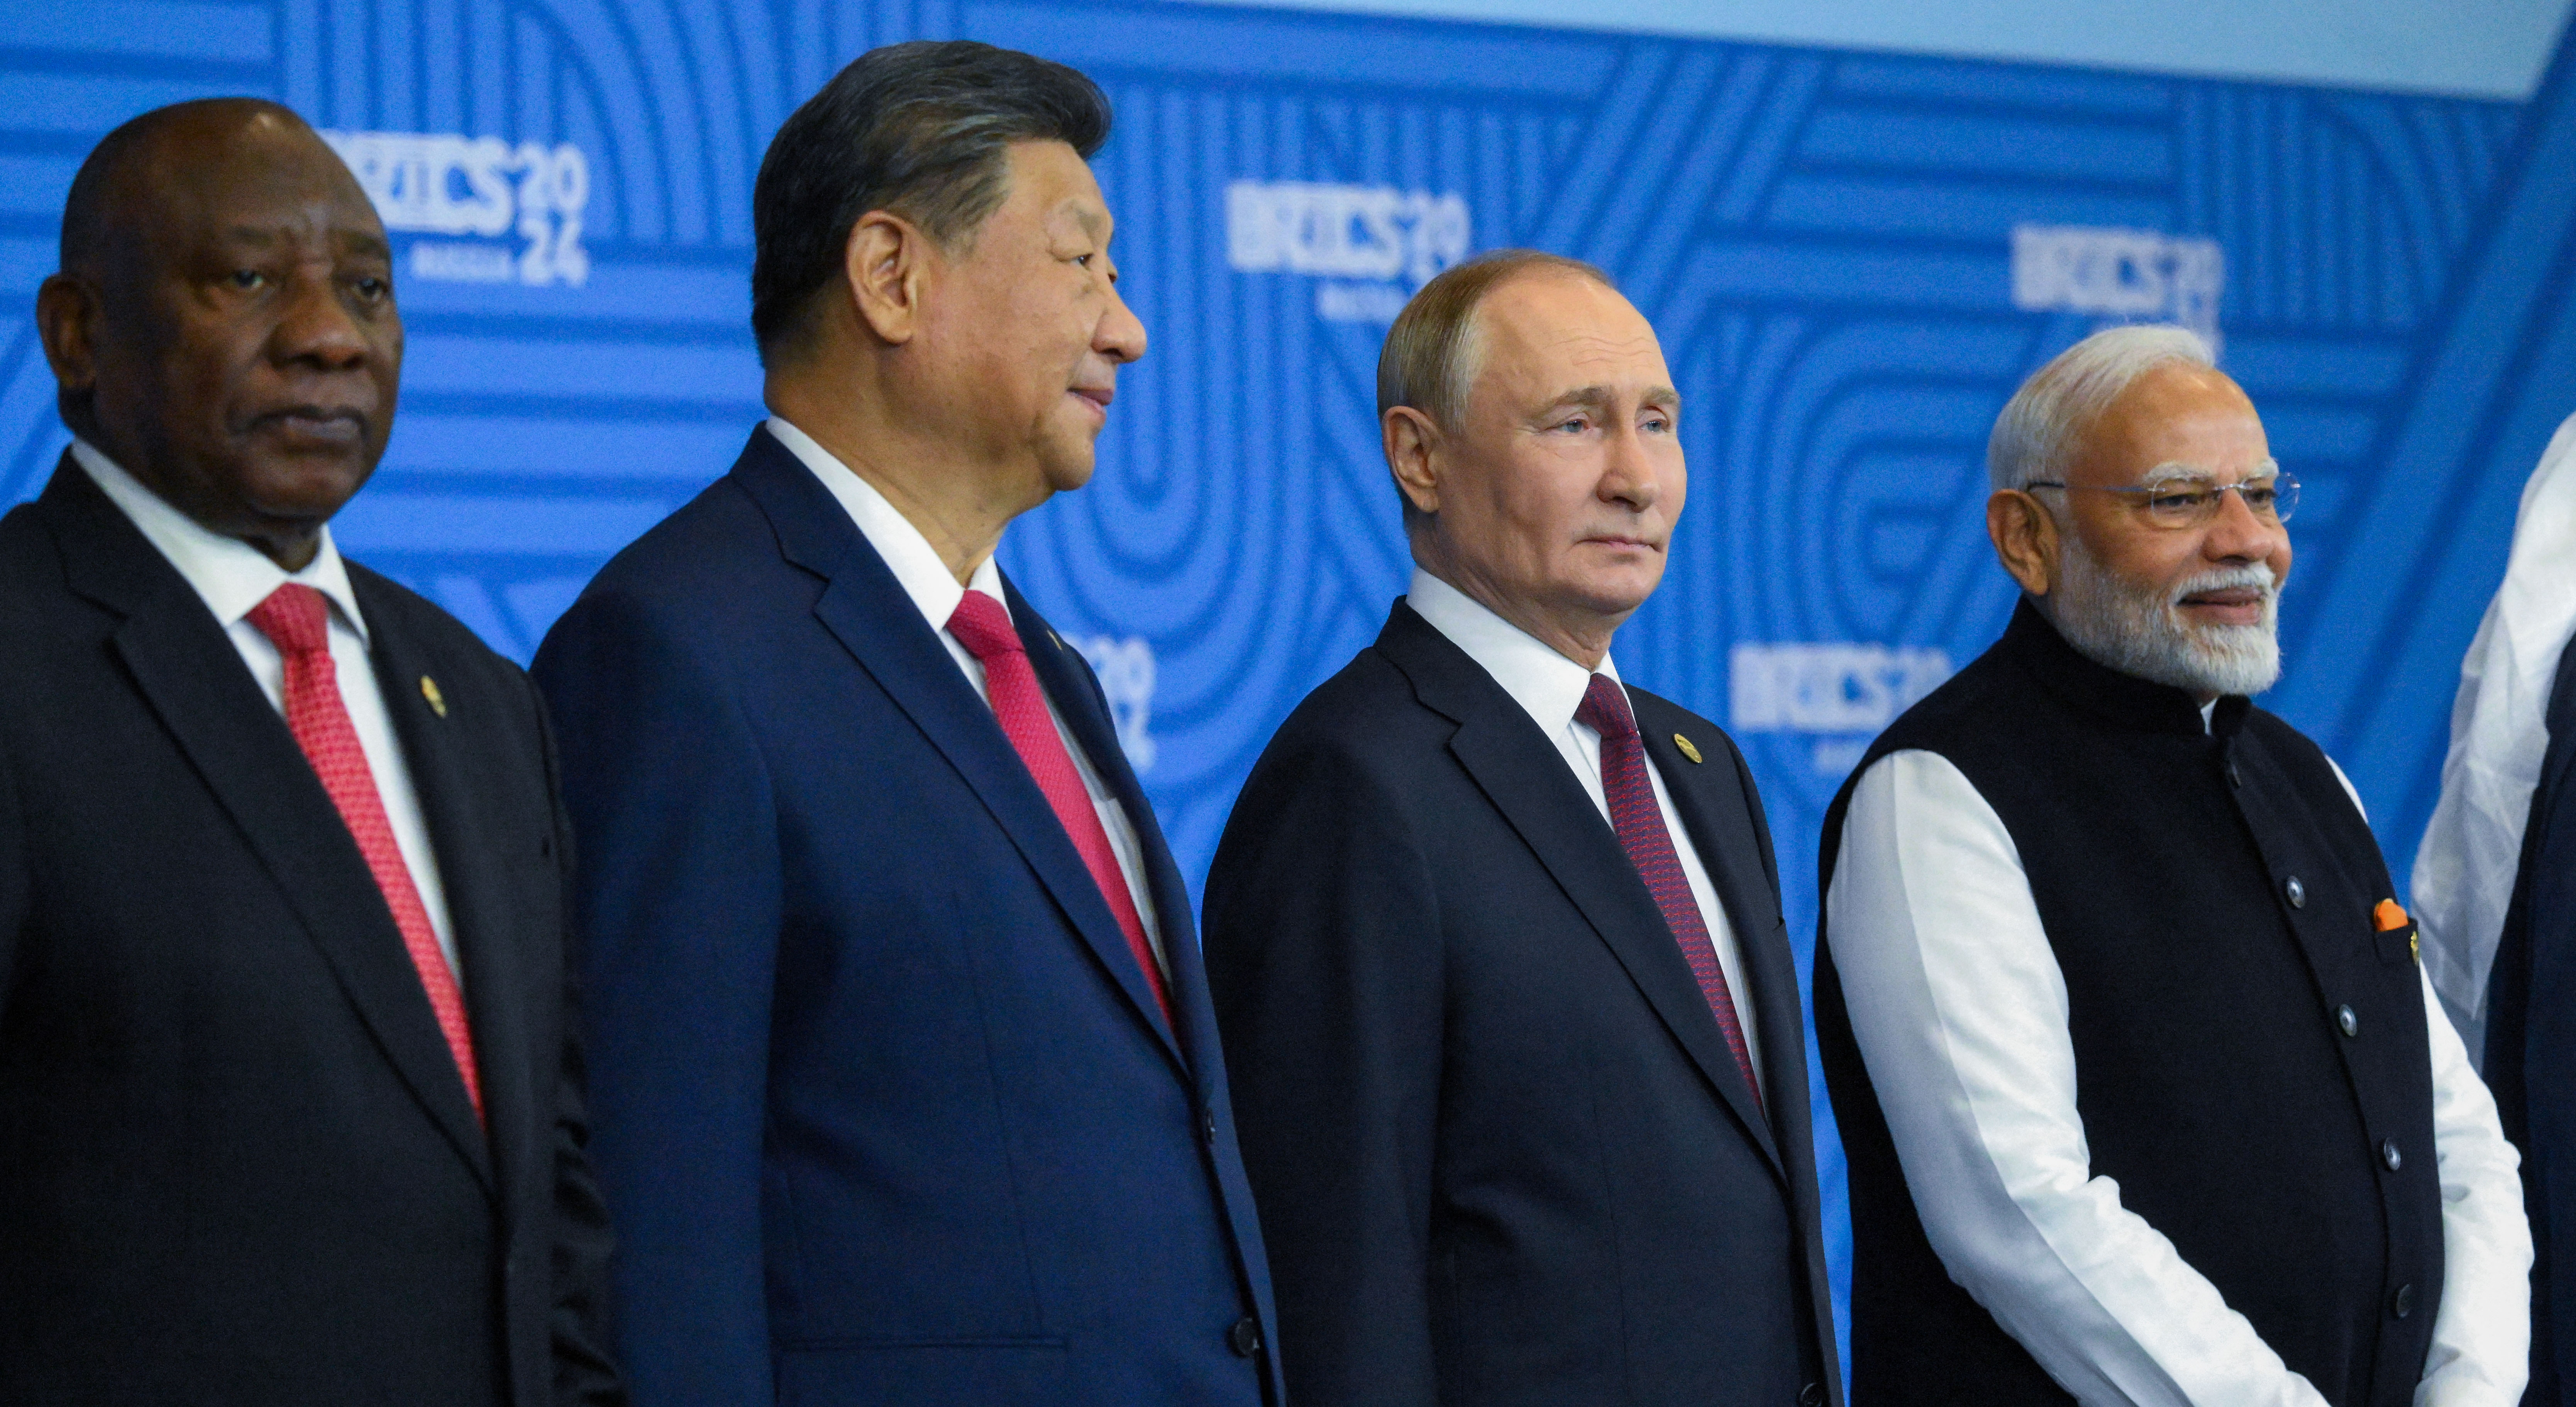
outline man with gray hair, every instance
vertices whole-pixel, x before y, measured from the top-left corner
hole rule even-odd
[[[1873,1403],[2409,1404],[2514,1404],[2524,1387],[2529,1238],[2494,1106],[2422,976],[2412,934],[2354,792],[2322,750],[2249,700],[2280,672],[2274,624],[2298,485],[2276,465],[2254,406],[2193,333],[2165,326],[2097,332],[2035,373],[2004,409],[1990,442],[1989,536],[2023,596],[2001,640],[1879,737],[1826,816],[1816,991],[1820,1051],[1848,1151],[1855,1244],[1854,1397]]]

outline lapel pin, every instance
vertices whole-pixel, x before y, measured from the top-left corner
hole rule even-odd
[[[433,678],[425,674],[419,680],[420,692],[437,717],[444,718],[447,714],[448,710],[441,691]]]
[[[1692,763],[1699,764],[1704,760],[1699,750],[1687,737],[1679,733],[1674,733],[1671,738],[1682,754]]]

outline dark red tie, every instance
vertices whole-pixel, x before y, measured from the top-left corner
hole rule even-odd
[[[1646,884],[1696,978],[1724,1038],[1761,1109],[1761,1091],[1732,996],[1712,940],[1662,816],[1647,769],[1640,736],[1623,690],[1607,676],[1593,673],[1575,719],[1599,732],[1604,786],[1614,828],[1630,860]]]
[[[984,665],[989,701],[1005,733],[1071,839],[1120,927],[1169,1025],[1172,1015],[1163,975],[1105,829],[1077,769],[1059,736],[1022,642],[1003,604],[981,591],[968,590],[950,618],[946,629]]]
[[[245,617],[277,647],[284,661],[284,710],[288,725],[352,835],[390,909],[479,1119],[483,1113],[478,1072],[462,996],[391,828],[378,787],[338,687],[328,643],[327,605],[320,591],[293,583],[282,585]]]

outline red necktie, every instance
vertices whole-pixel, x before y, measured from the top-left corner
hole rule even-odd
[[[478,1074],[461,993],[392,831],[377,785],[336,682],[336,668],[328,647],[327,605],[320,591],[291,582],[278,588],[245,617],[277,647],[284,661],[284,709],[288,725],[352,835],[390,909],[479,1119],[483,1113]]]
[[[1023,644],[1003,604],[981,591],[967,590],[946,624],[948,632],[984,665],[989,700],[1003,730],[1073,842],[1119,926],[1169,1024],[1173,1021],[1164,979],[1125,878],[1093,802],[1058,733]]]
[[[1627,855],[1646,884],[1698,982],[1720,1030],[1761,1109],[1761,1091],[1732,996],[1712,940],[1664,821],[1646,766],[1641,739],[1623,690],[1607,676],[1595,673],[1574,719],[1600,733],[1603,782],[1614,828]]]

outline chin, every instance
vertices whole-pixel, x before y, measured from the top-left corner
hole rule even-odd
[[[1050,492],[1067,492],[1083,488],[1093,479],[1096,468],[1096,457],[1087,441],[1081,445],[1078,453],[1059,447],[1049,447],[1040,454],[1040,473]]]
[[[248,501],[261,516],[278,520],[325,521],[337,513],[370,478],[375,465],[373,454],[355,453],[346,456],[269,458],[246,465],[242,476]]]

